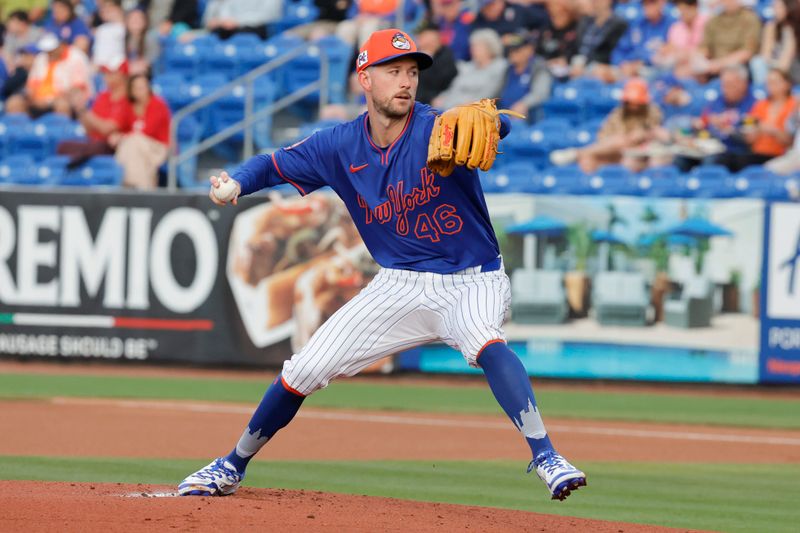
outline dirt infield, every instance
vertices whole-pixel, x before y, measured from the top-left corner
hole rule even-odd
[[[3,415],[0,419],[0,454],[97,457],[149,457],[209,459],[230,448],[231,442],[246,424],[253,409],[253,405],[168,401],[56,398],[51,400],[0,402]],[[279,433],[261,459],[337,460],[423,459],[450,460],[515,459],[524,464],[530,457],[518,434],[503,416],[448,415],[312,409],[305,408],[291,425]],[[559,449],[574,461],[605,460],[676,462],[764,462],[800,463],[800,431],[704,428],[674,425],[551,419],[548,423],[548,431]],[[215,427],[201,440],[187,439],[198,427]],[[58,436],[58,442],[41,438],[41,426]]]
[[[244,488],[230,498],[176,498],[173,486],[0,481],[0,531],[216,531],[220,530],[319,531],[561,531],[624,532],[667,531],[671,529],[506,510],[305,491]],[[185,401],[54,398],[39,400],[0,400],[0,455],[27,456],[168,458],[197,459],[200,465],[228,449],[249,418],[255,405]],[[522,468],[529,458],[527,448],[502,414],[488,416],[304,408],[290,426],[281,432],[257,460],[468,460],[517,459]],[[582,461],[728,462],[800,463],[800,431],[791,431],[555,419],[548,418],[548,430],[558,448],[579,466]],[[242,378],[243,373],[141,368],[134,372],[108,367],[62,367],[0,363],[0,372],[26,372],[160,376],[191,375],[199,377]],[[412,378],[399,381],[410,385],[479,386],[476,381],[423,380]],[[199,427],[215,427],[200,440],[184,438]],[[268,373],[253,371],[252,379],[268,381]],[[42,427],[58,438],[42,438]],[[782,391],[778,394],[796,397],[795,391]],[[758,391],[743,391],[742,396],[755,396]],[[732,390],[722,390],[721,394],[739,394]],[[717,390],[698,392],[717,395]]]
[[[633,533],[676,531],[672,529],[480,507],[418,502],[383,498],[300,491],[243,488],[232,498],[183,498],[171,496],[172,487],[116,484],[60,483],[43,483],[19,481],[0,481],[0,532],[27,532],[78,531],[90,533],[124,531],[270,531],[293,532],[321,531],[326,532],[377,531],[392,532],[475,531],[488,532],[591,531],[597,533]],[[159,495],[165,497],[147,497],[143,495]]]

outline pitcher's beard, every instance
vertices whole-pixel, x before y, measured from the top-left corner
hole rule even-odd
[[[375,102],[376,109],[383,115],[392,119],[400,119],[406,116],[409,112],[410,106],[404,109],[399,104],[395,102],[394,97],[385,102]]]

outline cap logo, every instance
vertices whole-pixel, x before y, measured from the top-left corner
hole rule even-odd
[[[368,54],[367,50],[363,50],[363,51],[359,53],[357,60],[357,68],[361,67],[368,62]]]
[[[402,50],[410,50],[411,46],[410,42],[404,34],[397,32],[392,38],[392,46],[397,49]]]

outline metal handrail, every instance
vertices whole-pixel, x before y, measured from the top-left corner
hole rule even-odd
[[[244,129],[243,156],[245,160],[251,158],[254,151],[252,126],[256,121],[285,108],[318,90],[320,111],[328,102],[328,82],[330,67],[330,58],[326,50],[317,44],[309,43],[303,46],[297,47],[235,79],[177,111],[172,118],[169,135],[171,151],[168,163],[168,189],[173,193],[177,188],[177,168],[183,162],[234,135]],[[199,143],[180,153],[177,141],[178,126],[186,117],[228,95],[243,85],[245,85],[244,118],[209,137]],[[307,84],[254,113],[254,84],[256,79],[280,67],[306,52],[320,56],[320,79]]]

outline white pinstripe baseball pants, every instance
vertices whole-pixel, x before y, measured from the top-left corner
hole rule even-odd
[[[304,348],[284,363],[282,375],[286,385],[303,396],[327,386],[336,377],[353,375],[385,356],[433,341],[441,341],[460,351],[471,366],[477,366],[476,359],[481,349],[492,340],[505,340],[505,334],[502,328],[504,317],[510,303],[510,282],[502,267],[498,270],[480,273],[480,267],[470,268],[455,274],[441,274],[392,269],[382,269],[367,287],[330,317],[314,334]]]

